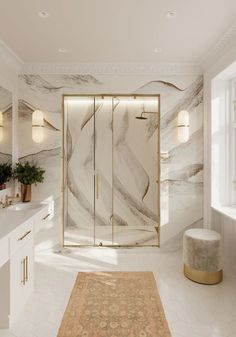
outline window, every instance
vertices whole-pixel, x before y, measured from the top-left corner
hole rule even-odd
[[[206,113],[208,113],[208,108],[210,108],[211,114],[209,120],[211,122],[210,126],[211,134],[211,155],[210,159],[211,167],[210,175],[211,179],[210,183],[211,189],[211,195],[210,197],[211,207],[223,214],[235,220],[236,220],[236,60],[213,78],[211,80],[210,86],[206,89],[206,93],[210,89],[211,91],[209,95],[210,99],[208,102],[208,97],[206,94]],[[207,184],[207,176],[204,183]]]
[[[236,206],[236,78],[235,78],[231,81],[230,88],[230,96],[229,127],[229,194],[230,192],[229,198],[230,204]]]
[[[212,84],[212,103],[211,138],[211,190],[212,188],[211,200],[212,206],[216,208],[223,207],[232,206],[236,207],[236,76],[232,79],[215,79]]]

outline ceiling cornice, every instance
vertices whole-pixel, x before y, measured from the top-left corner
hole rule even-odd
[[[236,23],[235,23],[229,27],[213,47],[208,50],[200,60],[199,64],[195,63],[24,63],[4,42],[0,40],[0,55],[1,59],[14,68],[17,72],[29,74],[39,73],[46,74],[68,74],[72,73],[83,74],[106,75],[190,75],[201,74],[209,68],[221,57],[236,44]]]
[[[23,64],[24,64],[22,60],[1,40],[0,41],[0,54],[1,60],[2,60],[11,67],[17,72],[21,72]]]
[[[210,67],[221,57],[236,44],[236,23],[234,23],[234,24],[230,26],[220,38],[214,46],[210,49],[208,51],[202,58],[200,63],[201,63],[203,69],[206,70]]]
[[[89,63],[79,63],[75,64],[65,63],[25,63],[22,68],[22,73],[29,74],[39,73],[44,74],[71,74],[75,73],[80,74],[108,75],[176,75],[189,75],[202,74],[202,70],[200,66],[196,64],[188,63],[95,63],[97,64]]]

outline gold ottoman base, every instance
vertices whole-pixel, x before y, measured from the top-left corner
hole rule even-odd
[[[215,272],[208,272],[197,270],[188,266],[187,267],[184,263],[184,275],[191,280],[198,283],[210,285],[216,284],[221,282],[223,278],[223,270],[222,270]]]

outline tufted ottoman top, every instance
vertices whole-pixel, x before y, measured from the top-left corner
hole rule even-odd
[[[184,235],[192,238],[197,240],[206,241],[210,241],[221,240],[221,235],[217,232],[212,230],[201,228],[197,228],[193,229],[190,229],[186,231],[185,231]]]

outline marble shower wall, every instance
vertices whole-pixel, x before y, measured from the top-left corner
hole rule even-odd
[[[157,186],[157,150],[158,98],[146,98],[142,96],[135,99],[130,97],[107,97],[103,98],[99,97],[73,97],[65,100],[65,130],[66,168],[67,185],[64,192],[67,197],[67,212],[65,224],[65,244],[69,245],[78,244],[115,245],[157,245],[158,241],[156,228],[158,219],[157,210],[158,195]],[[154,133],[151,127],[155,124]],[[94,185],[94,169],[96,182]],[[142,113],[144,119],[139,119]]]
[[[203,96],[203,76],[163,76],[157,78],[141,75],[123,76],[115,75],[54,75],[24,74],[19,77],[19,154],[20,160],[28,160],[36,162],[46,170],[45,183],[33,188],[33,199],[42,199],[51,195],[54,199],[60,198],[61,174],[61,107],[63,94],[129,93],[152,94],[161,94],[161,149],[162,153],[161,168],[161,204],[162,242],[176,235],[186,227],[201,225],[203,213]],[[36,108],[44,111],[45,121],[45,138],[43,143],[37,144],[32,141],[31,132],[31,119],[32,113]],[[177,136],[176,120],[179,111],[184,109],[190,111],[190,140],[184,144],[178,143]],[[152,123],[149,128],[150,135],[155,132],[156,124]]]
[[[158,177],[157,170],[158,164],[157,157],[158,145],[157,127],[158,119],[157,115],[159,103],[157,99],[142,99],[137,97],[133,103],[133,99],[118,101],[114,100],[113,122],[114,152],[113,150],[114,172],[114,181],[113,185],[114,193],[114,243],[124,245],[157,245],[158,243],[156,228],[158,219],[158,211],[157,207],[158,199],[157,182]],[[142,115],[146,120],[137,119],[144,111],[152,113]],[[150,132],[150,127],[155,125],[155,132]]]

